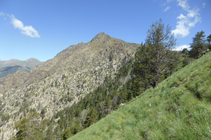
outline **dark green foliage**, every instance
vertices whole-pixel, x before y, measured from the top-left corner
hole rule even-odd
[[[21,121],[17,122],[15,125],[15,127],[18,132],[17,131],[15,138],[13,139],[20,140],[39,140],[43,139],[44,135],[43,131],[45,130],[46,126],[45,120],[42,121],[42,122],[39,120],[40,114],[35,111],[36,112],[29,112],[26,117],[22,118]]]
[[[53,130],[53,123],[49,123],[48,126],[48,128],[46,132],[46,138],[45,136],[46,140],[53,140],[54,139]]]
[[[181,53],[183,53],[181,54],[187,56],[189,54],[189,50],[188,52],[187,48],[184,48]]]
[[[96,110],[94,109],[96,108],[91,107],[89,110],[85,121],[84,124],[85,127],[88,127],[94,123],[98,120],[98,114]]]
[[[183,62],[182,68],[183,67],[189,64],[190,60],[189,57],[185,57],[182,62]]]
[[[18,129],[18,132],[16,134],[16,138],[19,140],[25,139],[27,135],[27,122],[30,120],[26,118],[23,118],[20,122],[16,124],[16,129]]]
[[[211,50],[211,42],[210,44],[211,40],[211,33],[207,38],[208,43],[207,46],[208,49]]]
[[[211,37],[211,34],[207,37],[207,40],[209,43],[210,46]]]
[[[65,130],[62,135],[63,140],[67,140],[70,136],[71,138],[71,130],[69,128]]]
[[[41,111],[41,114],[42,120],[45,116],[46,108],[43,108]]]
[[[71,102],[74,98],[71,96],[73,95],[63,95],[63,96],[60,100],[60,102],[66,102],[64,103]]]
[[[190,63],[189,52],[186,47],[185,49],[183,49],[181,53],[183,58],[182,63],[182,67],[183,67],[189,64]]]
[[[193,43],[191,43],[191,46],[190,57],[196,58],[200,58],[203,54],[203,53],[206,49],[206,44],[205,46],[206,41],[205,36],[205,32],[203,31],[199,32],[197,32],[197,33],[193,39]]]
[[[171,50],[176,43],[176,40],[175,40],[173,35],[171,35],[169,25],[165,28],[164,24],[162,23],[162,19],[151,25],[151,29],[149,30],[147,35],[146,42],[143,46],[143,43],[138,49],[135,55],[135,59],[133,72],[135,77],[139,83],[140,86],[145,88],[146,89],[150,86],[154,87],[153,88],[157,86],[160,81],[162,81],[164,76],[166,75],[170,75],[176,66],[177,62],[177,57],[175,53],[176,52],[171,51]]]

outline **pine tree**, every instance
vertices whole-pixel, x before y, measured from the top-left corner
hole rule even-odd
[[[104,111],[105,115],[109,114],[111,110],[112,106],[112,102],[110,96],[106,97],[106,98],[104,106],[106,107],[104,107]]]
[[[63,133],[62,136],[63,140],[66,140],[71,137],[71,131],[68,127]]]
[[[171,29],[169,25],[167,25],[166,30],[161,18],[160,20],[156,22],[151,25],[151,29],[148,30],[147,37],[145,43],[140,46],[137,51],[135,55],[135,59],[133,73],[142,88],[143,87],[148,88],[149,86],[156,87],[161,80],[164,75],[170,73],[175,66],[176,62],[176,58],[175,53],[171,51],[174,46],[176,43],[176,41],[170,31],[170,29]]]
[[[19,131],[16,133],[16,136],[17,140],[21,140],[26,138],[28,136],[27,132],[28,128],[27,124],[29,121],[30,120],[26,118],[22,118],[24,119],[20,119],[22,120],[20,121],[19,122],[15,124],[15,128]]]
[[[98,113],[97,112],[95,109],[96,108],[91,107],[88,112],[87,117],[84,123],[85,127],[88,127],[94,123],[97,122],[98,117]]]
[[[16,134],[16,139],[20,140],[24,139],[25,140],[32,140],[41,139],[42,135],[43,128],[42,125],[41,125],[39,120],[40,114],[35,111],[36,112],[31,112],[25,117],[15,124],[15,128],[19,131]]]
[[[211,38],[211,34],[207,37],[207,40],[209,43],[210,46]]]
[[[197,32],[197,33],[193,39],[193,43],[190,44],[191,46],[190,56],[194,58],[200,58],[202,55],[203,51],[205,51],[206,47],[205,43],[206,41],[205,36],[205,32],[203,31],[199,32]]]
[[[211,33],[207,38],[208,43],[208,47],[211,51],[211,43],[210,45],[211,39]]]

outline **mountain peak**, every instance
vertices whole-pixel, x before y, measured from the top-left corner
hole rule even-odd
[[[101,32],[95,36],[91,41],[92,42],[97,41],[95,42],[100,42],[104,40],[106,40],[110,38],[111,38],[111,37],[103,32]]]
[[[34,58],[30,58],[24,61],[37,61],[42,62],[38,60],[39,59]]]
[[[96,35],[98,36],[107,35],[103,32],[101,32]]]

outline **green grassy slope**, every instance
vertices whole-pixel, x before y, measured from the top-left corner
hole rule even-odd
[[[121,107],[116,111],[101,120],[83,131],[73,136],[68,140],[91,139],[89,140],[97,139],[124,139],[128,140],[141,139],[211,139],[211,53],[207,53],[206,55],[183,68],[159,84],[157,88],[153,89],[149,89],[144,93],[127,104]]]

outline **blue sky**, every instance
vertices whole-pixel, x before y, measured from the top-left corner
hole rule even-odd
[[[38,60],[45,61],[53,58],[56,54],[70,46],[83,42],[85,43],[89,41],[96,35],[101,32],[103,32],[113,37],[121,39],[128,42],[136,43],[140,43],[145,41],[147,31],[152,23],[162,18],[163,22],[165,25],[169,24],[177,40],[177,48],[180,49],[186,47],[188,47],[196,33],[202,30],[205,31],[207,37],[211,32],[211,20],[210,16],[211,10],[211,0],[20,0],[0,0],[0,60],[5,60],[14,59],[25,60],[29,58],[37,58]]]

